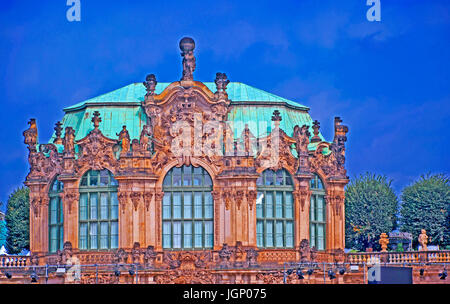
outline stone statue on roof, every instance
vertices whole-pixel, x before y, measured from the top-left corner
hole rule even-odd
[[[189,37],[184,37],[180,42],[179,46],[182,52],[181,51],[181,56],[183,56],[183,68],[182,81],[192,81],[193,79],[193,72],[195,71],[196,65],[196,60],[194,55],[193,52],[195,48],[195,43],[193,39]]]

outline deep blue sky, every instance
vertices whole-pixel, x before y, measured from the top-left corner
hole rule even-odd
[[[120,1],[81,0],[81,22],[68,22],[66,18],[66,0],[36,1],[0,1],[0,100],[1,104],[0,201],[5,201],[12,190],[21,185],[28,171],[27,153],[22,134],[30,117],[37,118],[40,142],[47,141],[53,132],[54,123],[63,117],[63,108],[134,82],[142,82],[148,73],[155,73],[160,82],[177,81],[181,75],[181,59],[177,43],[184,35],[192,36],[196,41],[197,68],[195,78],[201,81],[213,81],[216,71],[226,72],[231,80],[242,82],[299,102],[310,107],[312,118],[320,120],[324,136],[331,141],[333,136],[333,116],[341,116],[350,129],[347,150],[347,166],[350,178],[366,171],[385,174],[394,180],[396,192],[425,172],[450,172],[449,148],[450,110],[449,62],[450,12],[448,1],[381,0],[381,22],[369,22],[366,18],[366,0],[336,1],[299,0],[287,1]]]

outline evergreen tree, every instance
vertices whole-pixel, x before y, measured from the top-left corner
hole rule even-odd
[[[429,239],[429,244],[439,245],[443,247],[450,245],[450,181],[448,177],[442,174],[428,175],[419,177],[421,178],[409,186],[403,189],[401,196],[401,230],[412,233],[414,246],[418,244],[417,238],[421,232],[421,229],[425,229]]]
[[[0,248],[5,245],[6,245],[7,232],[6,223],[4,220],[0,220]]]
[[[387,176],[383,176],[367,173],[351,181],[346,187],[345,210],[345,231],[346,247],[363,251],[369,247],[380,251],[380,246],[378,242],[380,234],[384,232],[388,234],[391,231],[396,228],[398,205],[399,207],[398,199],[391,186],[391,180],[387,180]]]
[[[6,217],[5,217],[8,233],[6,241],[6,248],[9,254],[18,254],[24,249],[29,250],[29,211],[30,207],[29,200],[29,189],[25,187],[16,189],[8,198]]]

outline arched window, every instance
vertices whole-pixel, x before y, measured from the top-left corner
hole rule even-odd
[[[323,183],[319,176],[315,174],[310,183],[311,196],[310,205],[310,247],[316,247],[317,250],[325,250],[326,245],[326,219],[325,196],[325,191]]]
[[[111,173],[107,170],[96,171],[90,170],[82,177],[79,189],[80,193],[79,208],[79,250],[95,250],[114,249],[118,247],[118,203],[117,192],[118,184]]]
[[[63,206],[62,201],[60,195],[63,191],[63,183],[55,179],[50,188],[49,193],[49,209],[48,207],[49,215],[48,219],[49,233],[49,252],[54,253],[58,250],[63,250],[63,235],[64,231],[63,226]]]
[[[260,248],[293,248],[294,238],[294,224],[293,201],[292,193],[294,189],[292,178],[285,169],[277,171],[269,170],[265,170],[257,180],[257,185],[258,195],[256,204],[257,220],[257,246]]]
[[[183,166],[183,167],[171,169],[167,174],[164,180],[163,185],[164,196],[162,210],[162,241],[164,249],[209,249],[213,247],[214,232],[213,228],[214,216],[213,199],[211,194],[212,188],[212,181],[210,176],[207,171],[200,167],[196,168],[192,166]]]

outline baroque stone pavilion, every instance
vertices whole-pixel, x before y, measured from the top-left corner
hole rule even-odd
[[[196,66],[194,53],[195,43],[190,37],[180,40],[183,70],[182,79],[171,83],[159,83],[154,74],[148,75],[144,83],[134,83],[114,91],[65,108],[63,119],[56,124],[54,133],[49,142],[39,142],[36,120],[32,118],[24,135],[29,151],[30,171],[24,183],[30,188],[30,248],[35,265],[65,263],[70,257],[77,257],[82,265],[97,264],[132,263],[141,265],[153,282],[172,282],[181,276],[150,269],[171,269],[175,271],[201,271],[203,282],[207,282],[215,269],[239,268],[242,275],[259,266],[313,258],[328,252],[341,252],[344,247],[344,188],[348,181],[345,168],[345,145],[348,129],[337,116],[334,120],[334,139],[326,141],[320,133],[320,124],[309,116],[308,107],[239,82],[230,82],[225,73],[217,73],[214,83],[196,81],[193,76]]]

